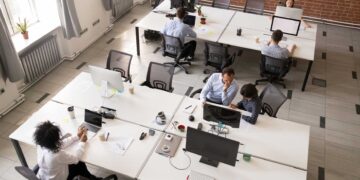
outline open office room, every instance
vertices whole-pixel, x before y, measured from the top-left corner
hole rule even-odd
[[[160,180],[177,179],[255,180],[264,179],[351,180],[360,179],[360,1],[334,0],[188,0],[0,0],[0,180],[27,179],[71,179],[75,178],[92,179],[121,179]]]

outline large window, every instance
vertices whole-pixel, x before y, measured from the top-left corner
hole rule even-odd
[[[16,27],[16,23],[24,21],[25,18],[29,24],[30,25],[35,23],[38,22],[38,17],[36,11],[35,3],[34,0],[0,0],[0,6],[4,16],[5,16],[10,33],[13,34],[17,33],[18,31]]]

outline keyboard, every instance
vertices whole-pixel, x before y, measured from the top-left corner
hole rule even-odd
[[[212,177],[202,173],[192,170],[190,171],[192,172],[190,172],[188,180],[214,180],[216,179]]]

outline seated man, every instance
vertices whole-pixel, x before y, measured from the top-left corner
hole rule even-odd
[[[103,178],[98,178],[91,174],[88,170],[85,163],[81,162],[80,158],[84,152],[85,146],[87,139],[87,130],[80,128],[78,131],[77,135],[61,139],[61,132],[59,127],[55,125],[48,121],[46,121],[37,126],[34,135],[34,142],[38,145],[37,150],[37,162],[39,166],[37,177],[40,179],[49,180],[47,179],[56,180],[71,180],[75,177],[79,175],[87,178],[91,180],[101,179]],[[76,154],[71,154],[63,150],[65,148],[71,144],[76,142],[77,144],[78,142]]]
[[[251,116],[242,115],[242,118],[246,121],[252,124],[256,124],[257,118],[261,110],[261,101],[259,97],[258,96],[258,92],[254,84],[246,84],[241,88],[240,93],[243,97],[243,100],[242,100],[235,105],[236,104],[230,104],[230,107],[233,108],[237,108],[251,112]]]
[[[290,45],[286,48],[283,48],[279,46],[279,42],[281,41],[283,36],[283,32],[280,30],[276,30],[272,33],[271,40],[266,44],[262,45],[261,49],[261,53],[264,55],[266,55],[275,58],[282,59],[286,59],[292,55],[296,47],[295,45]],[[257,38],[255,42],[260,43],[259,38]]]
[[[204,104],[206,100],[207,101],[214,103],[226,105],[226,106],[230,104],[234,98],[239,88],[238,84],[237,84],[236,80],[234,80],[235,73],[233,69],[231,68],[224,68],[222,72],[223,73],[216,73],[212,74],[203,88],[200,95],[200,99]]]
[[[166,23],[164,28],[161,31],[161,33],[169,36],[178,37],[181,41],[183,43],[184,47],[183,54],[184,52],[184,57],[188,57],[188,61],[193,59],[196,47],[196,41],[193,40],[189,42],[185,43],[185,37],[188,36],[193,37],[191,38],[196,38],[196,34],[189,25],[183,23],[183,20],[186,14],[186,12],[184,8],[178,8],[176,13],[177,17],[177,18]]]

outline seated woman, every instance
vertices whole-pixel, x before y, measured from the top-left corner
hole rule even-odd
[[[293,8],[295,3],[295,0],[286,0],[285,6],[291,8]],[[305,28],[311,28],[310,24],[309,24],[302,19],[301,20],[303,24],[304,24]]]
[[[242,115],[242,119],[252,124],[256,124],[257,120],[257,118],[261,110],[261,101],[259,97],[258,96],[258,92],[255,86],[255,85],[248,83],[250,84],[246,84],[241,88],[240,93],[243,97],[243,100],[242,100],[236,104],[230,104],[230,107],[233,108],[237,108],[251,112],[251,116]]]
[[[37,162],[39,166],[39,170],[37,174],[37,177],[42,180],[64,180],[66,179],[71,180],[75,177],[79,175],[87,178],[92,180],[101,179],[94,176],[88,171],[85,163],[79,161],[84,151],[87,139],[87,130],[83,128],[79,128],[76,136],[71,136],[61,140],[61,132],[58,126],[55,125],[49,121],[47,121],[38,125],[34,134],[34,142],[38,145],[37,150]],[[63,150],[63,149],[73,143],[77,143],[77,150],[75,154],[71,154]]]

